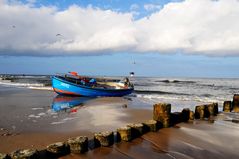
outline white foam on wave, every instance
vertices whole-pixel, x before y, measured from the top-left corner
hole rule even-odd
[[[68,117],[66,118],[65,118],[61,121],[68,121],[73,120],[78,118],[76,117]]]
[[[189,101],[193,101],[206,103],[219,102],[224,101],[223,99],[218,97],[219,98],[210,98],[206,97],[190,96],[173,96],[157,95],[145,95],[137,94],[136,96],[140,98],[147,99],[152,102],[156,102],[161,99],[166,100],[172,100]]]
[[[61,121],[57,122],[52,122],[51,125],[57,125],[65,123],[64,121]]]
[[[31,109],[34,110],[42,110],[43,108],[38,107],[40,108],[36,107]]]
[[[43,87],[44,85],[45,84],[37,83],[17,83],[11,82],[5,81],[7,82],[1,81],[0,80],[0,84],[3,85],[15,86],[24,87],[31,87],[31,86],[35,87],[33,86],[38,87]]]
[[[41,87],[37,87],[29,86],[31,87],[26,87],[30,89],[41,90],[46,90],[53,91],[53,88],[51,87],[45,87],[47,86]]]
[[[42,113],[44,112],[40,113],[39,112],[38,116],[42,116],[46,115],[46,113]]]
[[[40,118],[40,116],[38,115],[31,114],[27,117],[32,118]]]
[[[53,125],[63,124],[67,122],[78,118],[79,117],[67,117],[59,121],[53,122],[50,124]]]
[[[14,87],[22,88],[26,88],[38,90],[46,90],[53,91],[53,88],[49,86],[44,86],[44,84],[40,83],[16,83],[8,81],[0,81],[0,85]]]

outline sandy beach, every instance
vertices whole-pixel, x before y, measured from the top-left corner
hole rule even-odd
[[[59,141],[63,141],[70,137],[85,135],[91,138],[95,132],[98,132],[110,130],[114,130],[129,123],[143,122],[143,121],[151,119],[152,113],[150,110],[144,109],[145,110],[132,108],[133,107],[131,103],[128,99],[119,97],[111,98],[84,98],[84,99],[77,97],[59,97],[54,92],[39,90],[32,90],[21,88],[17,89],[3,87],[2,90],[8,91],[8,95],[2,93],[0,98],[1,102],[0,111],[1,115],[0,126],[0,140],[2,141],[0,145],[0,152],[9,153],[20,148],[30,148],[43,149],[50,144]],[[69,107],[65,108],[66,105],[73,101],[79,106]],[[61,105],[63,109],[60,109]]]
[[[162,129],[155,133],[151,132],[146,134],[141,137],[136,139],[131,142],[124,142],[116,144],[112,147],[108,148],[101,147],[90,151],[83,155],[72,155],[72,154],[62,158],[66,159],[75,158],[73,159],[88,158],[138,158],[143,159],[150,158],[154,159],[158,158],[173,159],[171,158],[185,159],[198,158],[196,159],[213,158],[238,158],[239,156],[237,149],[239,136],[238,134],[239,128],[228,127],[222,124],[216,122],[214,123],[208,123],[208,121],[196,121],[191,123],[183,123],[179,124],[175,127],[167,128]]]
[[[140,123],[152,119],[153,107],[139,101],[132,100],[128,97],[100,98],[65,97],[57,96],[54,92],[41,90],[35,90],[20,88],[14,88],[2,87],[2,90],[9,94],[1,93],[0,97],[1,101],[0,111],[1,113],[0,128],[0,153],[10,153],[18,149],[27,149],[31,148],[39,150],[44,150],[47,145],[60,141],[66,141],[69,137],[86,136],[91,140],[95,132],[114,131],[118,128],[126,125],[129,123]],[[234,113],[224,113],[217,116],[213,121],[201,120],[196,120],[191,122],[178,124],[173,127],[160,129],[157,133],[150,132],[130,142],[123,142],[117,143],[110,147],[102,147],[93,149],[83,154],[71,154],[60,158],[121,158],[186,158],[239,158],[237,151],[239,135],[239,125],[231,120],[238,121],[238,115]]]

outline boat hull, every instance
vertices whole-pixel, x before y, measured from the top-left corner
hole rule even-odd
[[[62,79],[55,76],[53,77],[52,78],[52,86],[55,92],[61,95],[70,95],[81,96],[96,97],[100,96],[117,97],[124,96],[132,93],[133,92],[133,88],[127,89],[112,89],[94,88],[86,86],[78,85],[74,83],[72,83]]]

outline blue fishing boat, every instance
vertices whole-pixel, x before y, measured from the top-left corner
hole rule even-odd
[[[100,79],[93,78],[80,76],[75,72],[70,72],[70,74],[65,74],[64,76],[58,75],[52,77],[52,86],[55,92],[62,95],[70,95],[81,96],[96,97],[100,96],[117,97],[127,95],[132,93],[134,89],[133,83],[132,85],[127,77],[124,80]]]

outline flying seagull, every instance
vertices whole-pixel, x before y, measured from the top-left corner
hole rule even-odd
[[[12,28],[16,28],[16,26],[14,25],[12,25]]]
[[[61,36],[61,34],[56,34],[56,36]]]

